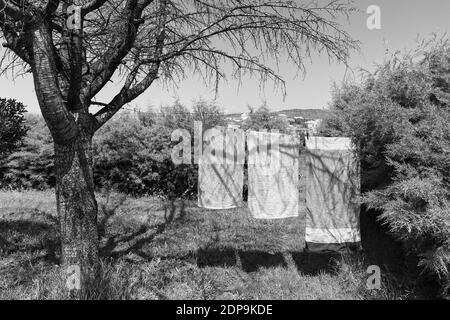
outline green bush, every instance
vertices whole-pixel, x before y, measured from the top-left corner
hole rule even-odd
[[[25,124],[25,119],[24,115],[26,111],[25,106],[21,103],[13,99],[4,99],[0,98],[0,160],[13,151],[18,148],[27,131],[27,128]]]
[[[94,139],[94,174],[97,186],[104,186],[113,187],[122,192],[135,195],[152,194],[171,200],[178,198],[195,198],[197,191],[197,166],[193,164],[174,165],[171,158],[171,150],[178,142],[171,142],[171,133],[177,129],[186,129],[194,138],[194,120],[203,122],[203,129],[224,124],[224,116],[218,107],[204,101],[197,101],[192,112],[178,102],[173,105],[161,109],[159,113],[151,112],[121,115],[103,128]]]
[[[340,88],[336,88],[331,106],[332,116],[323,123],[322,134],[352,136],[361,156],[363,200],[367,208],[378,210],[380,221],[388,226],[390,231],[401,241],[407,251],[421,258],[419,265],[438,277],[441,282],[444,295],[448,294],[450,267],[450,85],[450,43],[446,40],[433,40],[420,46],[415,52],[402,55],[396,54],[378,67],[375,73],[367,75],[362,84],[347,82]]]
[[[42,190],[55,186],[55,176],[53,166],[53,141],[42,117],[34,115],[28,115],[26,118],[26,125],[29,129],[20,147],[5,158],[3,160],[0,165],[0,171],[1,177],[0,184],[0,188],[25,189],[33,189]]]
[[[184,193],[195,187],[194,172],[185,166],[175,166],[172,162],[170,154],[174,144],[171,140],[172,130],[164,125],[159,118],[150,126],[146,126],[134,115],[122,115],[105,126],[100,133],[94,139],[94,174],[97,186],[111,187],[127,194],[139,195],[148,194],[175,197]]]
[[[176,166],[172,163],[171,154],[172,148],[178,142],[171,142],[171,135],[174,130],[179,128],[188,130],[192,137],[194,136],[194,120],[203,122],[203,129],[225,124],[223,112],[215,105],[201,100],[194,104],[193,112],[177,102],[171,106],[163,108],[158,112],[139,112],[120,114],[113,120],[104,126],[96,135],[93,142],[94,152],[94,176],[96,187],[112,188],[124,193],[135,195],[156,195],[172,200],[180,197],[191,198],[195,197],[197,190],[197,166],[193,164]],[[55,186],[55,177],[53,167],[53,141],[42,117],[34,115],[27,116],[26,122],[30,129],[21,147],[4,159],[0,171],[2,175],[0,187],[16,189],[47,189]]]
[[[243,124],[242,129],[245,130],[251,129],[257,131],[265,131],[277,130],[281,133],[288,133],[288,128],[289,124],[286,119],[284,119],[275,114],[271,113],[269,107],[265,104],[254,111],[251,107],[250,109],[249,115]]]

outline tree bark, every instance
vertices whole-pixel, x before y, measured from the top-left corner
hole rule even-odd
[[[88,297],[90,289],[98,278],[99,266],[99,255],[97,221],[97,204],[94,191],[92,156],[92,135],[80,134],[80,137],[70,144],[59,145],[55,143],[55,164],[57,179],[56,193],[57,199],[57,209],[60,222],[61,245],[63,278],[71,298],[78,298]]]

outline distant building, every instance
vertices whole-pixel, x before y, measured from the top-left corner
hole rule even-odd
[[[246,121],[249,117],[249,116],[248,112],[243,113],[241,115],[241,119],[242,121]]]
[[[239,129],[240,127],[240,125],[239,124],[229,123],[227,126],[227,128],[232,129]]]
[[[294,123],[297,125],[305,125],[305,121],[306,121],[303,117],[299,116],[295,116],[297,117],[294,117]]]
[[[321,119],[316,119],[314,120],[310,120],[306,121],[307,130],[310,135],[314,135],[318,133],[318,130],[320,125],[322,121]]]
[[[273,113],[271,114],[277,116],[281,119],[285,119],[288,123],[288,131],[294,134],[307,134],[312,135],[316,135],[321,122],[320,114],[310,112],[304,115],[302,113],[301,115],[292,112],[292,110],[286,110],[279,113]],[[244,122],[248,120],[250,115],[248,111],[243,113],[229,114],[226,118],[226,126],[229,128],[241,128]],[[304,112],[304,110],[296,110],[300,111]]]

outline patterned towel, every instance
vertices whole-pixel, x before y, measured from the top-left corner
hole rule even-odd
[[[339,250],[349,244],[360,242],[360,227],[359,222],[360,206],[358,200],[360,190],[359,163],[354,152],[349,138],[338,138],[312,137],[306,141],[307,176],[306,181],[306,204],[307,208],[306,227],[306,240],[308,248],[312,251],[318,251],[329,250],[334,251]]]
[[[297,217],[299,214],[299,141],[293,136],[283,134],[249,131],[247,139],[248,149],[248,207],[253,217],[259,219],[279,219],[291,217]]]
[[[245,156],[245,145],[244,134],[242,131],[217,127],[206,131],[203,137],[205,146],[203,150],[203,154],[199,165],[198,188],[198,206],[203,208],[212,209],[228,209],[242,206],[243,199],[242,198],[244,169],[243,168]]]

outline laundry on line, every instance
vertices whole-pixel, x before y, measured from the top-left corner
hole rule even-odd
[[[299,194],[298,190],[299,182],[299,140],[292,136],[284,134],[251,131],[248,135],[247,140],[248,151],[249,155],[248,160],[248,207],[253,217],[259,219],[279,219],[299,216]]]
[[[359,200],[360,186],[359,162],[350,138],[341,138],[313,137],[307,138],[304,152],[307,170],[305,176],[300,179],[299,171],[300,139],[291,135],[269,132],[247,131],[247,140],[248,194],[248,208],[253,218],[260,219],[280,219],[300,216],[299,193],[300,186],[305,187],[306,193],[306,221],[305,240],[309,251],[337,250],[350,244],[357,244],[361,241],[359,220],[360,210]],[[245,134],[239,135],[234,129],[218,127],[204,135],[205,151],[199,164],[198,203],[200,207],[211,209],[229,209],[243,206],[244,165],[240,154],[245,154]],[[217,160],[225,156],[228,160],[226,162]]]
[[[359,163],[349,138],[338,138],[312,137],[306,140],[306,156],[307,172],[305,181],[306,189],[306,230],[305,239],[307,247],[310,251],[336,250],[349,244],[359,243],[361,241],[360,234],[360,225],[359,221],[360,209],[358,198],[360,191],[360,184]]]
[[[245,152],[245,143],[235,143],[240,141],[244,142],[244,138],[239,136],[237,140],[233,140],[239,132],[234,132],[234,129],[219,127],[208,130],[209,134],[205,135],[204,140],[205,146],[203,154],[199,164],[198,187],[198,206],[203,208],[212,209],[228,209],[241,207],[243,202],[243,198],[244,164],[236,158]],[[227,157],[235,160],[233,161],[222,161],[223,157],[228,155],[233,155],[233,157]]]

